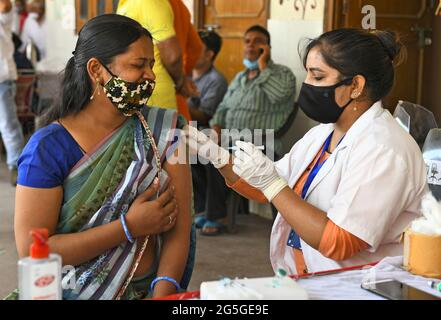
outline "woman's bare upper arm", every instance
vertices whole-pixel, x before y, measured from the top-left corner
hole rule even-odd
[[[19,185],[16,190],[15,217],[15,234],[17,249],[20,257],[27,256],[31,240],[29,234],[30,230],[36,228],[47,228],[49,231],[49,235],[54,235],[59,218],[63,195],[63,190],[61,186],[50,189],[44,189],[24,187]]]
[[[173,185],[176,189],[176,197],[181,213],[184,205],[186,210],[183,212],[190,213],[191,209],[191,198],[192,186],[191,171],[190,166],[188,162],[184,164],[180,163],[172,164],[176,161],[174,161],[164,163],[164,168],[170,176]],[[181,148],[177,148],[174,153],[176,159],[178,159],[178,153]]]

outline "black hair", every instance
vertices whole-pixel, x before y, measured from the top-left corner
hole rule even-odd
[[[257,32],[262,34],[265,35],[268,41],[268,45],[271,46],[271,36],[267,29],[259,25],[254,25],[247,29],[247,30],[245,33],[245,35],[251,32]]]
[[[112,63],[116,56],[123,54],[128,51],[129,46],[144,36],[152,39],[151,34],[136,21],[124,16],[113,14],[104,14],[96,17],[87,22],[80,31],[73,56],[69,60],[64,71],[63,79],[61,85],[61,99],[51,107],[45,113],[42,118],[41,126],[45,126],[61,118],[80,112],[89,102],[89,98],[92,94],[92,84],[87,69],[87,63],[92,58],[96,58],[103,64],[108,65]]]
[[[213,51],[214,53],[213,61],[214,61],[221,49],[222,45],[222,38],[214,31],[199,31],[199,35],[202,41],[206,46],[208,50]]]
[[[306,68],[308,54],[314,48],[318,48],[326,63],[331,67],[339,71],[343,79],[352,78],[358,75],[362,75],[366,80],[366,87],[369,98],[373,101],[381,100],[387,96],[393,88],[395,81],[395,66],[401,63],[405,56],[406,51],[404,46],[398,38],[397,34],[391,31],[378,31],[370,32],[365,30],[345,28],[328,32],[315,39],[309,41],[305,49],[303,56],[303,63]]]

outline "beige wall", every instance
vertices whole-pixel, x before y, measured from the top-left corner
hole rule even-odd
[[[289,0],[271,0],[270,6],[271,12],[271,19],[284,20],[322,20],[324,13],[325,0],[305,0],[301,1]],[[304,2],[305,6],[302,6]]]
[[[189,10],[192,16],[192,20],[193,20],[194,14],[194,6],[195,0],[182,0]]]
[[[272,57],[275,62],[285,65],[291,68],[295,75],[297,80],[296,92],[298,93],[306,75],[298,51],[298,43],[306,38],[313,38],[318,36],[323,32],[325,0],[310,0],[306,1],[307,6],[305,12],[301,6],[297,11],[294,6],[295,0],[284,0],[281,5],[279,0],[271,0],[270,5],[270,19],[268,22],[268,29],[271,34],[272,40]],[[291,128],[282,140],[284,151],[287,153],[296,142],[304,136],[304,134],[317,124],[304,115],[300,110]],[[250,202],[250,212],[254,213],[270,219],[272,215],[270,205],[261,205],[254,202]],[[314,8],[311,7],[312,3],[316,5]],[[296,1],[299,3],[304,1]]]
[[[306,76],[306,73],[302,64],[298,50],[298,45],[308,39],[317,37],[323,32],[325,0],[305,0],[301,1],[289,0],[284,0],[281,4],[279,0],[271,0],[270,5],[270,19],[268,22],[268,28],[272,37],[272,56],[275,62],[285,65],[291,68],[295,75],[297,80],[297,84],[295,89],[298,95],[302,84]],[[284,149],[287,153],[294,143],[300,139],[306,132],[317,124],[300,112],[297,119],[288,133],[283,140]],[[302,7],[301,3],[305,3],[306,7]],[[295,3],[299,4],[296,11]]]
[[[75,0],[46,0],[46,18],[50,32],[47,43],[47,59],[41,62],[37,67],[41,70],[57,72],[63,70],[68,60],[72,55],[72,51],[74,50],[77,38],[75,34]]]

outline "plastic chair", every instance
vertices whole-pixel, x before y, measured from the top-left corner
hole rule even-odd
[[[16,93],[15,100],[17,108],[17,114],[18,118],[24,129],[30,129],[31,132],[34,127],[35,116],[31,109],[34,93],[35,86],[37,77],[34,70],[29,69],[23,69],[18,71],[18,77],[16,83]]]
[[[404,101],[400,101],[394,113],[394,116],[398,122],[416,141],[420,147],[422,149],[427,136],[430,130],[434,128],[438,128],[436,120],[432,112],[425,108],[419,105],[410,102]]]
[[[38,116],[44,113],[48,109],[55,103],[57,98],[61,95],[61,89],[62,75],[61,73],[47,72],[43,72],[39,71],[38,74],[37,84],[38,102],[33,111]]]
[[[242,210],[248,213],[248,200],[237,193],[232,189],[227,199],[227,220],[226,218],[227,226],[227,231],[231,233],[236,233],[236,215]],[[284,124],[280,129],[275,132],[274,137],[277,138],[281,138],[288,132],[295,120],[298,113],[299,107],[297,103],[295,103],[292,111]],[[277,209],[271,204],[273,218],[275,218],[277,214]],[[275,160],[279,160],[281,157],[281,155],[275,155]]]
[[[441,202],[441,129],[432,129],[429,133],[425,142],[423,149],[423,156],[427,166],[427,174],[428,184],[430,189],[437,200]]]

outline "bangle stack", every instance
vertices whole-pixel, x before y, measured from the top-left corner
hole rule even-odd
[[[121,217],[121,222],[126,236],[128,241],[133,244],[135,241],[128,228],[127,225],[125,217],[125,214],[122,214]]]
[[[165,276],[161,276],[163,277],[158,277],[153,280],[150,286],[150,291],[153,292],[155,286],[158,282],[163,281],[167,281],[171,283],[176,287],[177,291],[181,290],[181,288],[178,282],[172,278]]]

